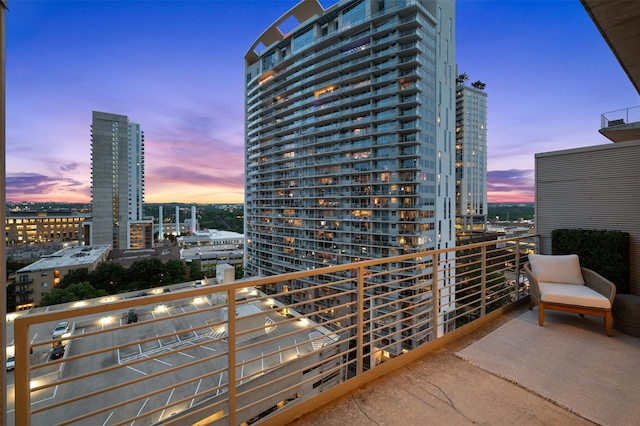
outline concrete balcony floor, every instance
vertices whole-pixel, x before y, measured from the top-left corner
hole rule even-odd
[[[502,379],[470,364],[455,355],[458,351],[462,350],[507,322],[524,313],[528,306],[523,305],[502,316],[478,330],[459,339],[452,343],[323,406],[288,424],[292,426],[420,425],[469,425],[473,424],[496,425],[592,425],[595,424],[507,380]]]

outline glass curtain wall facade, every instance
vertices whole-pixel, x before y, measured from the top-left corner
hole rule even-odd
[[[316,1],[301,2],[260,35],[245,57],[246,72],[245,199],[245,276],[271,275],[448,247],[455,245],[455,140],[455,3],[451,1],[384,1],[358,0],[338,3],[325,11]],[[405,272],[393,277],[398,283],[376,293],[388,294],[388,301],[374,315],[393,319],[394,299],[409,298],[418,312],[430,306],[432,288],[413,289],[404,294],[402,290],[432,276],[431,269],[415,270],[409,258]],[[306,304],[303,296],[285,299],[303,313],[316,313],[316,321],[345,313],[334,312],[331,306],[341,303],[339,286],[329,284],[320,291],[331,298]],[[401,341],[395,352],[432,339],[421,327],[396,324],[386,332],[388,341]],[[454,291],[454,264],[438,272],[442,292]],[[293,15],[301,23],[286,36],[276,27]],[[286,292],[290,287],[306,288],[303,279],[263,290],[272,293]],[[367,277],[367,283],[376,283],[382,276]],[[345,276],[335,275],[336,282]]]
[[[482,233],[486,230],[487,214],[487,121],[486,114],[487,94],[482,90],[470,87],[459,85],[456,92],[456,119],[457,123],[456,132],[456,231],[462,234]]]

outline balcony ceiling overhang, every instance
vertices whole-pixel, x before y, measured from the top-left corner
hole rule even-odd
[[[637,123],[633,123],[620,126],[610,127],[606,127],[599,130],[599,132],[613,142],[622,142],[633,141],[637,140],[640,141],[640,123],[635,122]]]
[[[581,2],[631,81],[640,95],[640,1],[634,0],[581,0]]]

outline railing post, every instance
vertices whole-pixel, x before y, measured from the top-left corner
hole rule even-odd
[[[520,298],[520,244],[520,240],[516,240],[516,247],[515,270],[515,289],[516,295],[515,299],[517,302]]]
[[[364,366],[364,347],[365,343],[364,334],[364,298],[365,294],[364,289],[364,268],[360,265],[357,270],[357,310],[358,314],[356,315],[357,321],[357,360],[358,358],[357,367],[357,375],[363,374]]]
[[[236,425],[236,314],[235,289],[228,289],[228,313],[227,317],[228,337],[228,391],[229,425],[231,426]]]
[[[483,245],[481,249],[481,314],[480,312],[481,317],[484,317],[486,313],[486,308],[487,286],[487,281],[486,277],[487,273],[486,262],[487,261],[486,256],[486,245]]]
[[[433,312],[433,322],[434,338],[438,339],[439,335],[438,329],[439,327],[439,318],[440,302],[438,282],[438,272],[439,254],[433,254],[432,257],[432,278]]]
[[[14,320],[14,329],[15,367],[14,371],[15,395],[15,425],[29,426],[31,418],[30,413],[31,408],[30,381],[30,357],[27,348],[29,345],[29,326],[26,320],[19,317]]]

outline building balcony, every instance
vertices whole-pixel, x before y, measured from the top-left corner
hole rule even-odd
[[[600,133],[609,139],[613,142],[623,142],[635,140],[640,140],[640,106],[633,107],[601,114],[601,126]]]
[[[255,278],[227,284],[175,285],[171,292],[156,291],[146,296],[120,295],[67,307],[62,305],[21,315],[9,323],[14,335],[15,372],[7,374],[11,392],[7,412],[16,415],[8,424],[118,424],[135,422],[139,424],[248,424],[259,419],[262,424],[283,424],[327,403],[343,408],[343,395],[352,391],[369,392],[371,380],[388,373],[384,380],[406,380],[407,372],[430,359],[440,360],[439,372],[449,374],[450,385],[457,383],[457,390],[466,389],[461,398],[473,399],[478,378],[507,394],[514,386],[465,363],[431,353],[445,345],[465,345],[467,333],[480,333],[506,320],[527,301],[526,293],[509,287],[536,237],[530,236],[510,239],[516,249],[499,249],[494,241],[477,244],[479,268],[485,270],[481,260],[501,255],[504,265],[491,265],[504,283],[499,293],[480,276],[476,294],[456,304],[456,282],[466,281],[455,273],[456,259],[470,248],[442,250],[326,267],[270,277]],[[70,334],[61,338],[66,350],[61,358],[52,360],[51,326],[64,319],[72,324]],[[363,280],[371,278],[390,288],[394,296],[368,290]],[[450,402],[443,395],[441,403],[455,416],[458,398],[445,387]],[[551,403],[519,390],[532,405],[545,407]],[[478,413],[469,412],[466,418],[478,418],[490,408],[477,404]],[[412,395],[394,385],[394,400]],[[133,308],[139,321],[127,324],[128,313]],[[431,297],[420,297],[426,287]],[[392,391],[380,389],[380,397]],[[517,412],[522,408],[505,403]],[[501,419],[498,414],[485,421]],[[564,416],[570,413],[554,408]],[[434,405],[426,403],[423,411]]]

